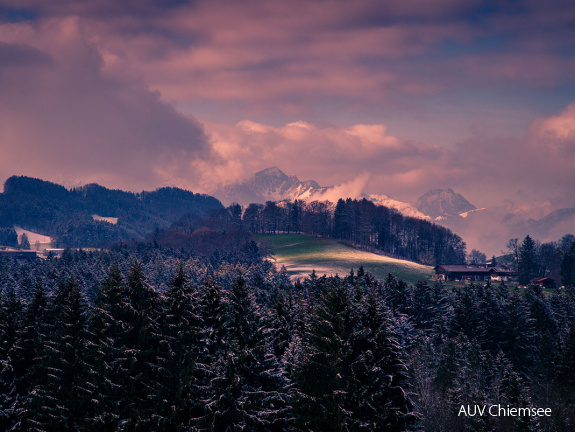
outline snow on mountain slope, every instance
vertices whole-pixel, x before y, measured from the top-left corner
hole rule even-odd
[[[381,205],[389,208],[393,208],[397,210],[404,215],[418,218],[423,219],[429,219],[431,218],[420,211],[411,204],[395,200],[390,197],[386,195],[375,195],[365,195],[364,197],[369,200],[373,202],[377,205]]]
[[[313,180],[301,181],[295,176],[289,176],[284,173],[277,167],[271,167],[258,172],[247,180],[241,183],[228,186],[214,193],[214,195],[226,205],[236,202],[240,204],[245,205],[252,203],[264,203],[267,201],[280,201],[288,199],[305,199],[316,193],[326,189],[321,187]]]
[[[325,201],[336,202],[339,198],[366,199],[373,201],[377,205],[381,205],[396,209],[404,215],[424,219],[430,218],[408,203],[395,200],[386,195],[368,195],[349,191],[362,189],[354,183],[365,183],[363,176],[353,180],[348,184],[328,187],[323,187],[313,180],[301,181],[294,175],[288,176],[276,167],[271,167],[257,173],[249,179],[241,183],[231,185],[213,194],[226,205],[236,202],[242,205],[253,203],[263,203],[267,201],[300,200],[308,202],[317,201]]]

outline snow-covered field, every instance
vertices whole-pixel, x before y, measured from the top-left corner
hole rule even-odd
[[[31,246],[34,249],[36,242],[40,243],[42,245],[46,245],[52,243],[53,239],[51,237],[47,236],[24,229],[18,226],[13,226],[16,232],[19,240],[24,232],[27,236]]]
[[[118,218],[116,217],[105,217],[94,214],[92,217],[94,221],[104,221],[113,224],[117,224],[118,222]]]

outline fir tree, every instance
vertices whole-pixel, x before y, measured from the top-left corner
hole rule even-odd
[[[481,326],[481,316],[478,309],[478,301],[476,288],[473,284],[468,287],[466,287],[461,291],[457,291],[453,319],[451,325],[450,336],[454,337],[461,333],[471,340],[480,336]]]
[[[519,408],[529,408],[531,405],[527,396],[529,392],[519,375],[513,369],[511,364],[501,352],[494,361],[495,387],[496,393],[499,397],[498,403],[503,406],[507,406]],[[537,430],[536,420],[529,416],[499,417],[498,422],[499,430],[503,431],[526,432],[533,432]]]
[[[20,398],[17,391],[16,384],[16,378],[13,367],[14,362],[12,349],[16,341],[19,330],[19,320],[22,307],[16,296],[14,289],[10,287],[7,292],[0,296],[0,430],[9,430],[16,424],[18,419],[22,414],[22,408]]]
[[[185,431],[199,404],[199,396],[195,390],[195,380],[194,376],[196,347],[198,346],[201,321],[197,311],[195,293],[180,262],[176,275],[170,282],[170,287],[165,296],[161,325],[159,365],[161,365],[160,375],[162,384],[162,392],[159,397],[161,405],[157,407],[157,414],[161,417],[160,430],[173,431]]]
[[[159,380],[159,366],[157,362],[158,343],[157,314],[158,299],[155,291],[145,281],[141,264],[137,261],[132,267],[125,283],[118,266],[112,266],[108,276],[102,284],[102,289],[96,304],[92,326],[95,337],[94,356],[97,360],[96,367],[99,372],[93,385],[94,393],[91,398],[93,411],[90,418],[91,430],[100,430],[143,431],[156,427],[160,420],[155,414],[161,387]],[[98,380],[98,375],[103,376],[102,380]]]
[[[575,323],[570,329],[566,339],[558,361],[557,374],[555,381],[557,393],[556,402],[556,408],[554,409],[556,420],[556,429],[562,431],[574,430],[575,426]]]
[[[525,293],[525,297],[529,305],[529,310],[528,312],[533,324],[533,342],[535,367],[534,372],[541,375],[542,381],[546,382],[552,379],[556,365],[559,352],[560,341],[560,337],[558,322],[554,315],[549,302],[539,286],[528,288]]]
[[[290,421],[288,398],[289,383],[275,357],[269,347],[269,341],[260,315],[248,287],[243,278],[239,277],[232,284],[229,296],[228,322],[226,327],[227,349],[214,366],[218,372],[210,382],[211,390],[208,400],[204,400],[205,408],[208,413],[204,421],[209,419],[211,430],[220,431],[230,430],[271,431],[281,431],[286,429]]]
[[[125,422],[122,429],[132,431],[148,431],[156,426],[156,420],[153,415],[157,405],[157,399],[161,385],[158,380],[159,373],[156,354],[158,349],[157,309],[158,303],[158,296],[154,289],[146,283],[141,264],[137,261],[131,268],[125,287],[127,302],[124,306],[123,313],[126,317],[126,326],[123,333],[124,339],[125,367],[127,379],[123,402],[125,407]]]
[[[199,341],[194,353],[195,363],[193,372],[194,376],[194,384],[192,391],[197,397],[200,402],[201,410],[193,413],[192,424],[203,430],[211,430],[212,424],[212,412],[208,402],[213,396],[212,381],[217,378],[220,371],[218,367],[227,350],[228,345],[225,334],[226,330],[226,311],[227,299],[222,288],[216,280],[212,272],[208,271],[198,292],[197,311],[202,324],[198,336]]]
[[[19,426],[18,421],[23,414],[23,410],[22,403],[16,389],[16,385],[15,376],[11,361],[7,359],[5,360],[0,360],[0,429],[6,431],[13,430]]]
[[[84,388],[86,368],[85,368],[87,305],[76,281],[71,279],[60,283],[48,311],[49,317],[48,331],[44,338],[44,345],[37,366],[41,378],[31,393],[27,423],[28,429],[32,431],[77,431],[83,423],[86,403]]]
[[[526,286],[533,278],[537,276],[537,252],[535,243],[531,237],[528,234],[523,241],[519,249],[519,260],[518,265],[519,279],[519,283]]]
[[[413,314],[413,289],[402,280],[398,280],[395,276],[390,273],[383,284],[382,293],[388,306],[398,314],[402,314],[409,315]],[[359,271],[358,276],[359,278]]]
[[[36,361],[43,350],[44,339],[43,335],[46,334],[47,317],[46,315],[48,303],[42,281],[38,280],[35,293],[32,299],[22,313],[23,316],[16,340],[9,354],[13,360],[13,367],[16,379],[18,393],[25,394],[36,383],[38,378],[36,365]]]
[[[408,396],[407,369],[401,358],[401,349],[393,332],[391,324],[378,303],[373,290],[365,299],[358,318],[357,327],[351,338],[349,376],[346,391],[347,397],[345,403],[346,410],[349,414],[346,423],[349,431],[380,431],[399,432],[407,430],[415,423],[416,417],[413,413],[413,403]]]
[[[16,340],[20,325],[20,315],[22,306],[12,285],[5,292],[0,294],[0,360],[7,360],[10,351]]]
[[[514,293],[510,297],[502,316],[501,325],[501,342],[502,350],[508,359],[511,360],[515,370],[519,372],[524,372],[528,370],[532,367],[534,359],[534,340],[533,321],[530,317],[525,300]]]
[[[123,278],[117,263],[110,267],[107,277],[102,281],[100,293],[96,298],[91,321],[92,341],[89,352],[92,363],[91,385],[92,391],[90,396],[91,404],[87,417],[86,430],[99,431],[115,431],[119,429],[120,420],[125,410],[123,401],[126,382],[125,347],[125,340],[124,333],[128,327],[125,310],[128,300]]]
[[[560,397],[563,403],[563,407],[567,408],[568,414],[566,417],[571,418],[572,426],[575,425],[575,351],[575,324],[570,329],[559,359],[556,381]]]
[[[20,236],[20,240],[18,246],[19,249],[28,250],[31,248],[30,243],[28,237],[26,233],[24,233]]]
[[[565,253],[563,257],[561,262],[560,269],[561,281],[563,285],[571,287],[575,286],[575,243],[573,243],[569,249]]]
[[[323,431],[321,430],[346,431],[346,413],[345,404],[346,394],[344,378],[347,374],[349,343],[353,329],[351,304],[346,288],[337,278],[320,296],[318,305],[313,315],[308,334],[304,343],[302,360],[294,374],[297,384],[294,406],[296,425],[300,430]]]
[[[280,293],[271,311],[271,318],[269,323],[269,327],[271,331],[271,342],[274,354],[278,360],[281,360],[286,352],[291,341],[291,335],[290,312],[288,309],[288,301],[282,292]]]

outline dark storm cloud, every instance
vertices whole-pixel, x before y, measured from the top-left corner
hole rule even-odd
[[[56,0],[52,1],[36,0],[1,0],[0,5],[0,16],[23,18],[66,16],[74,15],[78,16],[106,18],[125,16],[144,18],[154,16],[167,10],[192,3],[186,0],[125,0],[121,1],[111,0]]]
[[[80,16],[88,36],[95,40],[99,48],[114,54],[114,61],[122,67],[136,69],[148,84],[161,92],[163,97],[189,106],[200,115],[203,105],[221,103],[221,109],[239,115],[295,116],[316,115],[330,122],[330,111],[339,116],[351,109],[366,114],[377,112],[384,102],[401,103],[407,98],[414,105],[421,96],[451,96],[449,92],[490,90],[499,91],[504,85],[555,86],[571,80],[574,59],[561,53],[571,47],[562,31],[573,18],[574,6],[562,1],[498,1],[420,0],[383,2],[371,0],[359,2],[313,1],[269,2],[260,0],[175,2],[139,1],[118,2],[110,0],[90,1],[57,0],[53,2],[3,0],[6,4],[27,7],[40,17]]]
[[[25,45],[17,44],[12,44],[0,42],[0,69],[24,67],[44,67],[51,64],[51,57],[47,54],[41,51]]]
[[[4,177],[13,174],[26,174],[52,179],[96,181],[132,189],[152,187],[190,175],[190,160],[208,156],[209,147],[202,128],[196,121],[179,113],[171,106],[161,100],[159,94],[148,90],[145,84],[132,76],[104,71],[101,53],[84,37],[76,19],[69,19],[64,21],[48,22],[36,27],[2,28],[4,39],[18,38],[19,44],[3,43],[0,47],[0,69],[0,150],[2,154],[0,170]]]

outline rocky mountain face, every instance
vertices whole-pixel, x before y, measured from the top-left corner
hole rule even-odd
[[[416,206],[418,210],[432,218],[436,219],[453,216],[458,216],[477,209],[476,207],[468,201],[461,195],[455,193],[452,189],[448,188],[449,189],[433,189],[428,191],[417,200]]]
[[[568,233],[575,233],[575,207],[558,209],[540,219],[529,219],[518,213],[512,213],[504,206],[497,206],[490,208],[477,208],[461,195],[456,193],[451,189],[435,189],[429,191],[418,199],[417,204],[418,210],[430,216],[435,222],[448,228],[460,235],[466,241],[468,251],[475,248],[490,255],[504,252],[506,241],[511,238],[523,239],[527,234],[542,242],[555,241]]]
[[[287,199],[300,199],[325,189],[321,187],[313,180],[304,181],[300,181],[295,175],[289,176],[276,167],[271,167],[258,172],[247,180],[241,183],[228,186],[214,193],[226,206],[234,202],[244,205],[252,203],[264,203],[267,201],[279,201]]]

